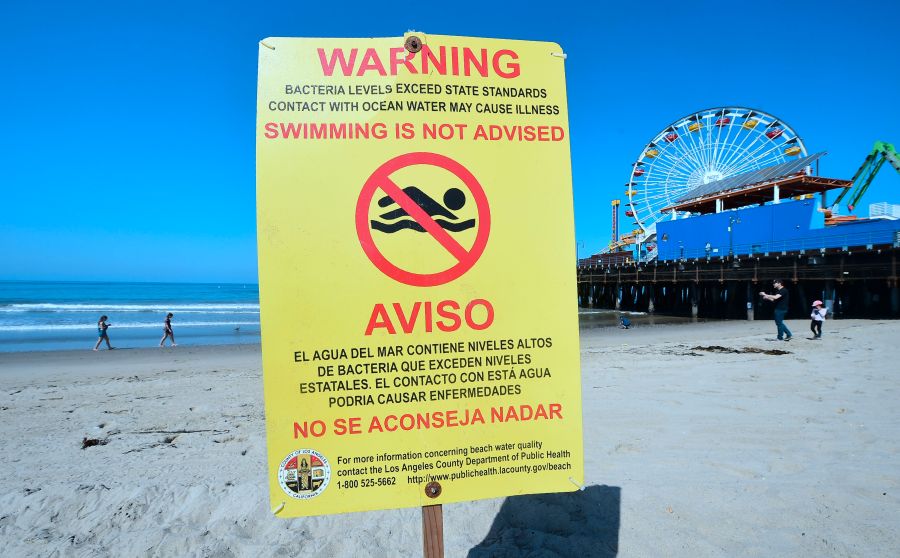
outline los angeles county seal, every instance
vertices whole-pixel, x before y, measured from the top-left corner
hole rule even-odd
[[[278,474],[279,485],[287,495],[296,499],[308,499],[316,497],[325,490],[329,483],[331,474],[330,467],[327,459],[317,451],[309,449],[299,449],[289,454],[280,464]]]

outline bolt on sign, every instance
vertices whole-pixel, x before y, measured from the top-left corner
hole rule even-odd
[[[283,517],[429,505],[521,494],[573,491],[583,483],[582,422],[569,135],[562,47],[549,43],[416,34],[385,39],[319,39],[269,38],[260,43],[257,139],[257,196],[262,338],[270,491],[273,509]]]

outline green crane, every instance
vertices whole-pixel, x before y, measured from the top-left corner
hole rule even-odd
[[[900,157],[892,144],[876,141],[873,149],[864,161],[851,180],[852,186],[845,188],[832,205],[833,210],[837,208],[842,200],[852,188],[853,191],[847,206],[851,213],[866,191],[886,160],[900,173]]]

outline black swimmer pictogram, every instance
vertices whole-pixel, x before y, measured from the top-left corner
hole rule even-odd
[[[377,167],[366,180],[360,192],[355,209],[355,226],[362,250],[376,268],[390,278],[410,286],[427,287],[446,284],[459,278],[474,266],[485,251],[491,228],[491,212],[484,190],[472,172],[455,160],[440,154],[425,152],[413,152],[396,156]],[[439,199],[445,203],[440,203],[413,187],[402,188],[391,178],[396,172],[413,166],[424,171],[442,169],[449,172],[459,180],[458,191],[449,188]],[[388,233],[406,229],[418,232],[424,229],[427,236],[434,240],[397,245],[394,234],[377,234],[375,230]],[[422,264],[430,258],[399,258],[399,263],[391,259],[411,250],[420,251],[422,255],[433,254],[439,257],[446,252],[439,271]],[[451,229],[465,230],[465,234],[456,234]],[[381,249],[390,248],[387,256]],[[461,216],[455,214],[462,209]]]
[[[450,188],[443,194],[443,205],[415,186],[408,186],[401,190],[442,228],[454,232],[460,232],[474,227],[476,223],[475,218],[462,221],[452,212],[462,208],[466,202],[466,194],[458,188]],[[378,200],[378,206],[384,208],[397,204],[397,208],[379,215],[379,220],[370,220],[371,228],[389,234],[397,232],[403,229],[410,229],[422,233],[426,232],[425,228],[389,196],[384,196]]]

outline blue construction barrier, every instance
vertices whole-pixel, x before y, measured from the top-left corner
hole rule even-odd
[[[824,215],[819,209],[818,199],[805,199],[745,208],[660,222],[656,224],[658,261],[738,256],[779,254],[783,252],[813,251],[828,249],[843,249],[900,244],[900,220],[878,219],[863,219],[825,227]]]

